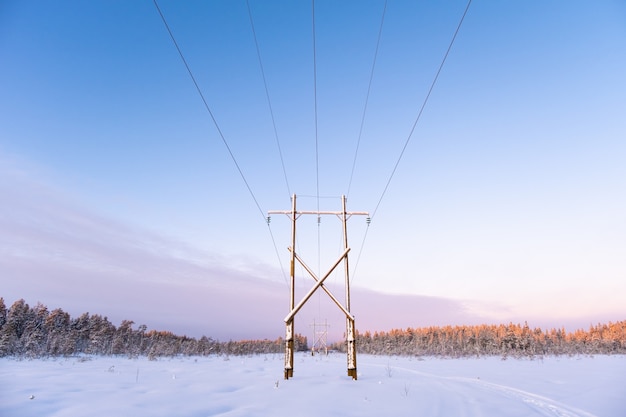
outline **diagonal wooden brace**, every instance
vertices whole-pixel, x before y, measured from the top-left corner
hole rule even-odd
[[[285,323],[289,323],[297,313],[323,283],[328,277],[347,255],[351,248],[346,248],[345,250],[335,263],[330,269],[313,287],[304,297],[293,309],[284,319]]]
[[[326,286],[322,284],[321,287],[339,308],[343,311],[347,318],[354,320],[354,318],[352,315],[338,300],[330,291]],[[294,256],[317,283],[318,279],[315,274],[304,262],[295,252]],[[290,252],[293,249],[289,248]],[[347,252],[344,254],[347,255]]]

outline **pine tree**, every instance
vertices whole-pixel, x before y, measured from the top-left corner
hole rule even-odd
[[[38,303],[34,308],[28,311],[23,333],[21,337],[24,354],[30,357],[38,357],[46,354],[47,342],[47,332],[45,325],[49,314],[46,306],[40,303]]]
[[[7,309],[3,298],[1,296],[0,299],[0,331],[6,322],[7,314]]]
[[[45,326],[48,332],[47,347],[46,352],[51,355],[69,355],[74,353],[75,344],[70,327],[71,320],[69,314],[60,309],[55,309],[48,316]]]

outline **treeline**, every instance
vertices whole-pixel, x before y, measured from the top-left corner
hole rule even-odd
[[[180,336],[168,331],[148,330],[144,324],[133,329],[134,322],[126,319],[117,327],[104,316],[86,313],[74,318],[60,308],[50,311],[41,302],[31,308],[23,299],[14,302],[9,309],[0,297],[0,357],[9,356],[33,358],[51,356],[69,356],[78,354],[144,356],[154,359],[162,356],[193,355],[242,355],[284,353],[284,339],[268,340],[248,340],[223,342],[204,336],[198,339],[185,336]],[[358,352],[379,355],[402,355],[456,357],[478,356],[529,357],[553,355],[606,354],[626,354],[626,320],[614,323],[600,324],[572,332],[561,329],[543,330],[539,328],[532,329],[526,324],[455,326],[397,329],[386,332],[357,332],[356,343]],[[296,335],[296,350],[303,351],[308,349],[307,337]],[[338,342],[330,348],[345,352],[345,342]]]
[[[15,302],[7,309],[3,298],[0,298],[0,357],[9,356],[34,358],[50,356],[69,356],[79,354],[108,355],[146,356],[152,359],[163,356],[192,355],[238,355],[280,353],[284,352],[284,341],[281,337],[276,340],[248,340],[223,342],[204,336],[199,339],[185,336],[179,336],[167,331],[148,330],[144,324],[133,329],[134,322],[126,319],[117,327],[102,315],[85,313],[74,319],[60,308],[50,311],[41,302],[32,308],[22,299]],[[297,350],[308,350],[307,338],[297,334],[295,342]]]
[[[563,329],[552,329],[544,331],[539,328],[532,329],[526,324],[455,326],[397,329],[386,332],[365,332],[357,335],[356,341],[358,352],[381,355],[403,355],[457,357],[492,355],[519,357],[531,357],[549,355],[626,354],[626,321],[620,321],[615,323],[599,324],[588,329],[568,332]],[[341,351],[345,351],[345,344],[339,343],[332,347]]]

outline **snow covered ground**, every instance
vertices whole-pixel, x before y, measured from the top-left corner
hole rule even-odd
[[[194,416],[439,416],[452,417],[467,416],[502,417],[507,416],[626,417],[626,356],[569,357],[523,360],[492,358],[455,359],[378,357],[358,355],[358,382],[346,376],[346,357],[340,354],[313,357],[302,352],[296,356],[293,379],[284,381],[282,355],[243,357],[202,357],[163,359],[151,362],[145,358],[102,357],[37,360],[0,359],[0,417],[37,416],[81,416]]]

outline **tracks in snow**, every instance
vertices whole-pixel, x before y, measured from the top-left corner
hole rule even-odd
[[[478,414],[483,414],[476,406],[476,400],[488,401],[489,396],[485,397],[486,393],[510,399],[515,403],[521,403],[532,412],[527,416],[564,417],[597,417],[596,415],[569,405],[560,402],[547,397],[509,386],[486,381],[481,379],[462,377],[435,375],[409,368],[393,366],[393,370],[399,370],[426,378],[433,379],[444,389],[451,392],[456,396],[461,396],[455,400],[467,401]],[[385,367],[385,365],[373,363],[367,365],[378,367]],[[502,409],[502,415],[507,415]]]
[[[507,397],[522,401],[538,411],[540,415],[564,417],[598,417],[593,414],[559,402],[555,400],[539,395],[508,386],[493,383],[475,379],[458,377],[448,377],[448,379],[457,381],[468,384],[472,384],[484,390],[491,391]]]

